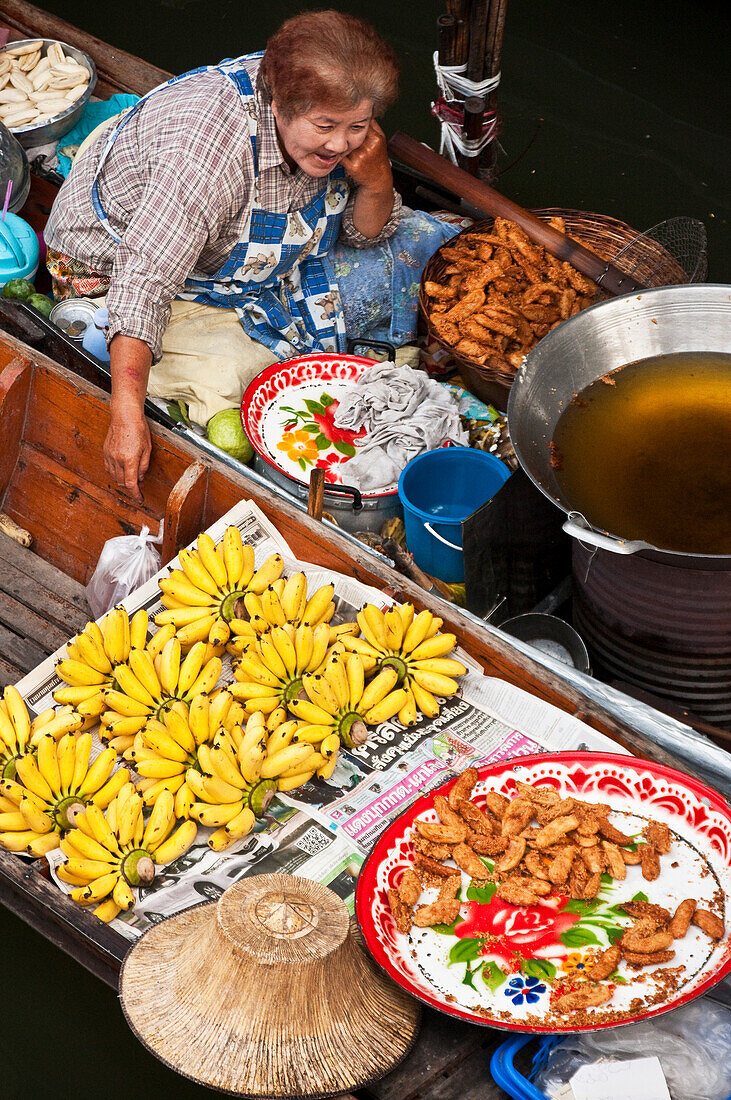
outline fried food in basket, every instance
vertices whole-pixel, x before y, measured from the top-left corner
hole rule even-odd
[[[439,256],[448,262],[442,282],[424,281],[429,323],[440,339],[462,355],[496,371],[515,373],[532,347],[556,325],[592,303],[598,291],[596,284],[582,275],[568,263],[560,261],[530,239],[515,222],[497,218],[491,233],[465,232],[440,250]],[[548,224],[565,234],[565,224],[561,217],[552,217]]]

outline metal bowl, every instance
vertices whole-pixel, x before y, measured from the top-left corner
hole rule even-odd
[[[78,121],[86,105],[90,100],[97,82],[97,72],[94,62],[90,56],[83,51],[69,45],[64,42],[60,42],[63,51],[87,69],[90,75],[89,83],[83,95],[72,105],[55,117],[40,123],[30,124],[15,128],[10,131],[25,148],[33,148],[57,141],[72,129]],[[11,41],[0,52],[0,57],[5,49],[10,49],[37,41],[42,42],[41,57],[45,56],[50,45],[59,40],[42,38]]]

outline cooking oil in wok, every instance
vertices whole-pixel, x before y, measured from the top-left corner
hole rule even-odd
[[[561,490],[572,508],[582,513],[593,526],[626,539],[640,539],[669,551],[706,554],[731,554],[731,353],[679,353],[645,359],[628,365],[597,380],[578,394],[558,420],[552,446],[552,464]]]

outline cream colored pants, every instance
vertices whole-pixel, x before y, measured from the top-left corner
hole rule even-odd
[[[191,420],[204,426],[216,412],[229,407],[238,407],[248,383],[268,365],[277,361],[277,357],[265,346],[251,339],[244,331],[234,310],[179,300],[171,302],[171,319],[162,339],[162,358],[151,369],[147,392],[151,397],[186,401]]]

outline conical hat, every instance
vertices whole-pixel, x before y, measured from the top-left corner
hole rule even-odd
[[[361,946],[342,899],[317,882],[288,875],[268,874],[241,879],[215,902],[204,903],[154,925],[138,940],[125,959],[120,977],[120,996],[127,1020],[140,1041],[170,1068],[208,1087],[250,1097],[323,1097],[360,1087],[387,1074],[411,1050],[421,1017],[418,1004],[375,967]]]

